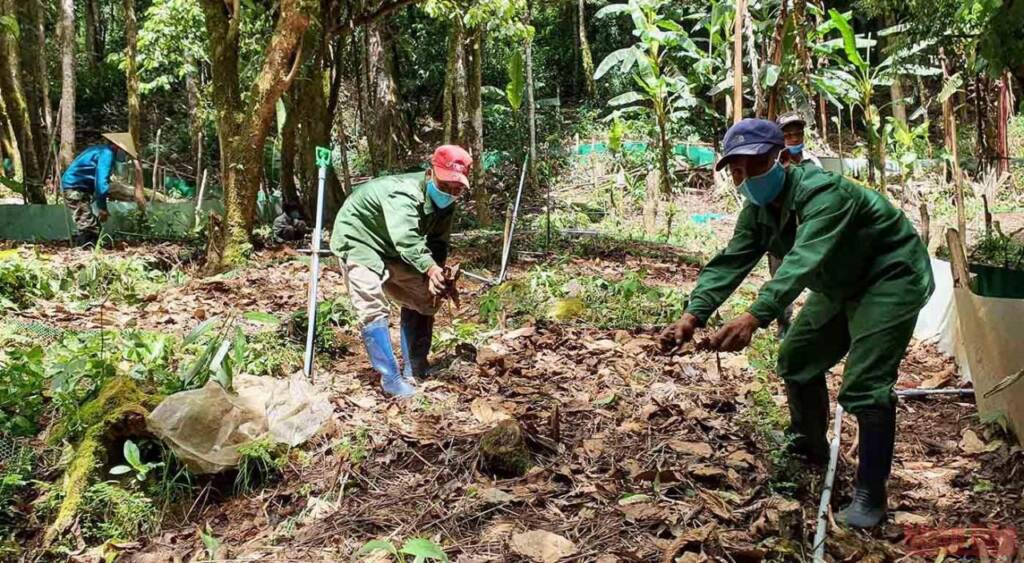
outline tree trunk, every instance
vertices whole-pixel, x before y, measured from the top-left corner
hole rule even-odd
[[[189,113],[189,130],[191,143],[190,162],[196,163],[195,175],[197,184],[201,181],[202,171],[202,119],[200,115],[200,103],[199,80],[195,73],[188,73],[185,78]]]
[[[45,195],[42,185],[41,165],[38,160],[29,109],[21,82],[21,78],[18,43],[13,34],[0,31],[0,86],[6,107],[8,119],[17,140],[17,147],[20,153],[26,201],[32,203],[46,203]],[[12,0],[0,0],[0,15],[16,17]]]
[[[470,41],[467,59],[469,69],[468,106],[468,112],[470,119],[470,125],[467,136],[468,146],[473,159],[470,181],[476,207],[477,219],[482,226],[490,226],[491,220],[488,195],[484,183],[484,172],[483,163],[484,151],[482,101],[482,77],[484,32],[481,27],[473,31]]]
[[[809,78],[813,72],[812,63],[807,46],[806,38],[807,36],[807,0],[795,0],[793,6],[793,12],[794,24],[796,29],[795,38],[795,46],[804,72],[799,75],[801,86],[809,101],[812,99],[812,92]]]
[[[902,78],[897,75],[893,79],[890,89],[890,93],[892,100],[892,113],[894,118],[905,125],[907,124],[907,118],[906,105],[902,101],[904,94],[902,84]]]
[[[4,157],[10,158],[12,166],[13,175],[12,179],[18,182],[24,182],[24,171],[17,139],[6,106],[2,92],[2,85],[0,85],[0,163]],[[4,168],[0,165],[0,176],[5,174]]]
[[[316,0],[282,0],[279,6],[279,15],[260,70],[247,98],[248,104],[242,101],[238,62],[241,0],[235,0],[230,8],[221,0],[201,0],[209,43],[213,85],[213,99],[216,107],[221,153],[221,181],[224,191],[225,218],[212,234],[208,246],[207,271],[219,271],[245,260],[251,246],[249,242],[255,218],[256,201],[262,175],[265,142],[275,115],[276,102],[291,85],[301,60],[300,46],[303,36],[317,7]]]
[[[465,35],[460,17],[452,20],[449,40],[445,83],[443,97],[444,108],[443,119],[444,143],[449,144],[457,144],[461,145],[465,143],[465,132],[463,127],[465,120],[465,101],[466,73],[463,46]]]
[[[779,113],[779,90],[784,78],[781,75],[781,67],[783,56],[784,31],[788,17],[787,2],[783,1],[780,6],[779,14],[774,31],[770,61],[772,65],[780,69],[780,74],[775,82],[770,88],[768,93],[767,108],[767,119],[774,121],[777,117]],[[801,35],[801,30],[796,33],[797,38]],[[803,39],[797,39],[798,43]],[[803,29],[798,26],[798,30]],[[794,6],[794,12],[797,10]],[[806,48],[803,53],[806,54]],[[803,80],[807,80],[805,76]]]
[[[667,197],[671,195],[671,177],[668,163],[671,150],[669,142],[667,129],[668,121],[667,115],[668,109],[665,105],[668,100],[664,100],[657,103],[655,107],[659,136],[659,182],[662,193]]]
[[[749,11],[745,10],[743,15],[744,31],[746,35],[748,56],[749,62],[751,69],[751,80],[754,96],[753,113],[755,117],[761,118],[765,117],[766,109],[765,94],[762,86],[760,74],[760,62],[757,55],[756,43],[754,38],[753,23],[751,15]]]
[[[596,94],[595,69],[592,53],[587,36],[585,8],[585,0],[578,0],[578,30],[580,51],[581,65],[584,83],[584,91],[587,98],[594,98]]]
[[[532,49],[533,39],[526,41],[525,51],[526,65],[526,98],[528,109],[529,147],[529,180],[532,190],[537,188],[536,139],[536,114],[533,69],[533,53]],[[533,5],[532,0],[527,0],[527,25],[532,25]]]
[[[49,84],[45,52],[44,20],[43,9],[38,0],[23,0],[17,2],[19,27],[21,35],[20,44],[21,81],[24,86],[26,99],[29,109],[30,124],[39,171],[40,179],[45,179],[47,157],[49,150],[47,144],[50,134]]]
[[[410,133],[400,107],[400,97],[393,53],[391,48],[392,32],[387,22],[374,22],[366,27],[369,42],[368,55],[370,78],[369,89],[374,109],[368,116],[370,123],[367,133],[371,159],[377,172],[384,170],[393,170],[397,168],[408,144]]]
[[[141,106],[137,65],[137,23],[135,11],[135,0],[124,0],[124,4],[126,53],[126,77],[129,133],[136,148],[141,154],[142,147],[141,138]],[[136,158],[134,162],[135,174],[134,191],[134,198],[139,210],[144,212],[146,203],[143,172],[141,158]],[[153,190],[158,188],[154,181]]]
[[[743,29],[744,15],[746,12],[746,0],[736,0],[736,13],[734,14],[733,47],[733,101],[732,105],[733,123],[737,123],[743,119],[743,99],[742,84],[743,78],[742,55]]]
[[[282,203],[284,207],[295,206],[301,206],[301,201],[296,186],[295,170],[296,150],[296,124],[297,118],[296,114],[297,108],[295,104],[288,101],[289,96],[285,96],[286,117],[280,132],[281,138],[281,152],[280,187],[282,195]]]
[[[100,35],[99,26],[100,12],[97,0],[85,0],[85,32],[86,36],[85,47],[85,52],[86,58],[90,71],[95,71],[102,56],[100,44]]]
[[[1008,135],[1008,121],[1012,113],[1010,83],[1010,72],[1007,70],[1003,72],[999,85],[998,96],[998,110],[997,137],[998,155],[999,159],[997,169],[1001,175],[1009,173],[1010,169]]]
[[[75,97],[76,93],[75,70],[75,13],[74,0],[60,0],[60,18],[59,29],[61,49],[61,68],[62,82],[60,106],[61,117],[60,122],[60,137],[59,166],[60,170],[67,168],[75,157]]]

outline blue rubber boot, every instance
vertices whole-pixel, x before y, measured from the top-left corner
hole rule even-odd
[[[429,364],[427,359],[431,345],[434,322],[434,317],[421,314],[414,310],[403,307],[401,311],[401,318],[400,329],[402,354],[404,359],[403,377],[411,382],[418,378],[424,378],[429,368]]]
[[[362,334],[367,353],[372,366],[381,376],[381,384],[385,393],[399,398],[413,396],[416,392],[415,388],[401,376],[391,343],[387,317],[369,323],[363,329]]]

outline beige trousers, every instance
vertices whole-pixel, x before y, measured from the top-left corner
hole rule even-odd
[[[385,263],[386,270],[382,277],[366,267],[352,262],[344,262],[343,267],[344,275],[350,299],[356,311],[362,326],[382,318],[387,318],[389,314],[388,297],[403,306],[424,315],[433,316],[437,310],[434,298],[430,293],[426,276],[404,262],[390,261]]]

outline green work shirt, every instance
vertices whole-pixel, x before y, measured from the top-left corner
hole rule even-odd
[[[702,271],[686,309],[702,323],[726,300],[766,253],[783,259],[773,279],[763,285],[749,311],[764,327],[776,318],[806,287],[836,302],[855,301],[873,286],[891,281],[906,282],[906,289],[893,299],[880,322],[902,320],[917,313],[927,300],[934,287],[927,250],[909,220],[882,195],[845,178],[811,165],[787,166],[785,185],[780,195],[781,210],[746,204],[739,215],[733,236],[726,248],[709,262]]]
[[[348,262],[354,262],[382,275],[385,270],[384,262],[398,260],[408,263],[421,273],[425,273],[436,264],[442,264],[447,256],[454,206],[439,210],[427,195],[424,172],[407,174],[377,178],[357,187],[347,199],[336,217],[330,245],[332,252]]]

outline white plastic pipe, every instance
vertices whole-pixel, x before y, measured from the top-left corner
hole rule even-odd
[[[817,525],[814,543],[814,563],[824,563],[825,545],[828,523],[828,513],[834,481],[838,458],[841,435],[843,409],[841,405],[836,405],[835,418],[833,428],[833,435],[830,445],[829,463],[826,474],[817,516]]]
[[[310,257],[311,263],[307,315],[307,333],[304,366],[304,373],[308,379],[312,379],[313,372],[314,342],[318,289],[318,282],[320,267],[320,257],[322,222],[323,200],[326,175],[326,167],[322,165],[319,169],[315,228],[313,232],[311,246],[312,251]]]

